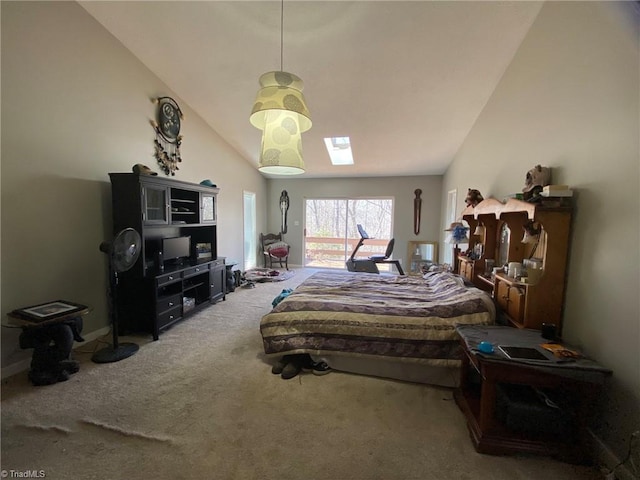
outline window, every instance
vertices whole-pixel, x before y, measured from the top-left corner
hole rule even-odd
[[[371,198],[367,199],[305,199],[305,214],[304,265],[310,267],[339,268],[344,270],[346,261],[360,239],[357,227],[360,223],[371,238],[365,242],[358,252],[357,258],[365,258],[375,253],[384,253],[393,231],[393,198]],[[379,264],[380,270],[386,270],[391,269],[389,265]]]
[[[324,138],[325,145],[333,165],[350,165],[354,164],[351,147],[350,138],[348,137],[331,137],[329,138]]]

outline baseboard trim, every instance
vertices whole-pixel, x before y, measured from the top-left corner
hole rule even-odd
[[[31,358],[27,358],[11,364],[1,369],[1,379],[3,380],[9,377],[28,370],[31,362]],[[95,331],[82,335],[86,342],[74,342],[74,349],[87,344],[85,343],[92,341],[109,333],[111,329],[107,326]]]
[[[619,459],[610,449],[593,431],[589,429],[589,432],[592,437],[595,450],[596,459],[598,464],[604,466],[610,473],[614,468],[615,480],[638,480],[626,467],[627,466],[621,464],[622,459]]]
[[[28,370],[31,360],[32,359],[28,358],[14,363],[8,366],[1,369],[1,379],[3,380],[7,378],[22,372]]]

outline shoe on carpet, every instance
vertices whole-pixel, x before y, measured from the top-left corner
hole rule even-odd
[[[79,364],[77,361],[73,360],[63,360],[59,362],[59,367],[63,370],[67,372],[69,374],[73,374],[78,372],[80,368]]]
[[[284,367],[281,373],[281,378],[286,380],[293,378],[299,374],[302,369],[301,362],[296,358],[292,358]]]
[[[291,360],[291,356],[289,355],[284,355],[284,356],[277,360],[275,364],[272,367],[272,374],[278,375],[281,374],[284,368]]]
[[[330,373],[332,370],[330,366],[326,363],[322,361],[320,362],[315,363],[311,371],[314,375],[321,376]]]
[[[34,386],[44,386],[66,381],[70,378],[70,373],[57,367],[56,368],[44,369],[31,369],[28,374],[28,378]]]
[[[310,355],[304,354],[301,359],[302,365],[302,370],[306,372],[310,372],[316,375],[324,375],[331,372],[331,369],[328,364],[323,361],[316,362],[312,359]]]

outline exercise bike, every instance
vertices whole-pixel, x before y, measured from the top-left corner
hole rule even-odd
[[[358,251],[367,239],[372,239],[363,228],[361,224],[357,224],[357,228],[360,235],[360,238],[349,259],[346,263],[347,270],[350,272],[359,272],[381,274],[376,264],[381,263],[394,264],[398,270],[398,272],[401,276],[405,274],[399,261],[397,260],[389,260],[393,250],[395,240],[392,238],[388,244],[385,252],[382,256],[381,254],[373,255],[365,259],[356,259],[355,257]]]
[[[375,261],[370,258],[364,259],[356,259],[355,257],[358,251],[367,239],[371,239],[361,224],[357,224],[357,228],[360,235],[360,238],[350,257],[346,263],[347,270],[350,272],[359,272],[379,274],[380,273]]]

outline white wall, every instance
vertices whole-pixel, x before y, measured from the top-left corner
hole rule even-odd
[[[633,3],[585,2],[548,2],[544,6],[510,65],[445,176],[443,194],[454,187],[463,192],[468,187],[477,188],[486,196],[500,198],[521,191],[527,170],[538,164],[552,167],[553,183],[570,185],[576,190],[575,209],[563,333],[566,339],[584,348],[586,353],[615,372],[605,390],[604,408],[595,432],[621,457],[625,456],[630,434],[640,428],[640,381],[639,236],[640,204],[638,196],[640,175],[639,130],[639,87],[638,16],[633,11]],[[461,212],[463,197],[459,195],[458,206]]]
[[[154,132],[149,122],[155,117],[156,107],[149,99],[160,96],[173,96],[184,112],[182,162],[174,178],[197,183],[208,177],[221,188],[218,206],[218,253],[242,261],[243,255],[242,190],[248,190],[257,193],[258,204],[265,202],[266,180],[198,117],[191,109],[75,2],[1,2],[2,28],[2,272],[1,315],[17,308],[57,299],[65,299],[89,305],[93,310],[85,319],[85,333],[107,327],[105,256],[98,249],[99,244],[112,236],[109,172],[128,172],[135,163],[142,163],[158,171],[153,154]],[[16,331],[2,328],[2,368],[30,356],[31,351],[18,351]],[[266,209],[258,211],[258,228],[264,226]]]
[[[304,199],[309,198],[353,198],[394,197],[394,232],[395,242],[393,259],[403,259],[403,267],[407,268],[406,260],[408,240],[438,241],[439,235],[442,176],[415,176],[413,177],[393,177],[309,179],[275,179],[269,180],[267,212],[268,218],[267,227],[269,232],[280,232],[280,217],[279,200],[282,190],[286,190],[290,199],[286,239],[291,247],[289,264],[302,265],[302,255],[304,216]],[[414,234],[413,219],[413,201],[415,197],[414,191],[418,188],[422,190],[422,202],[421,225],[419,236]]]

